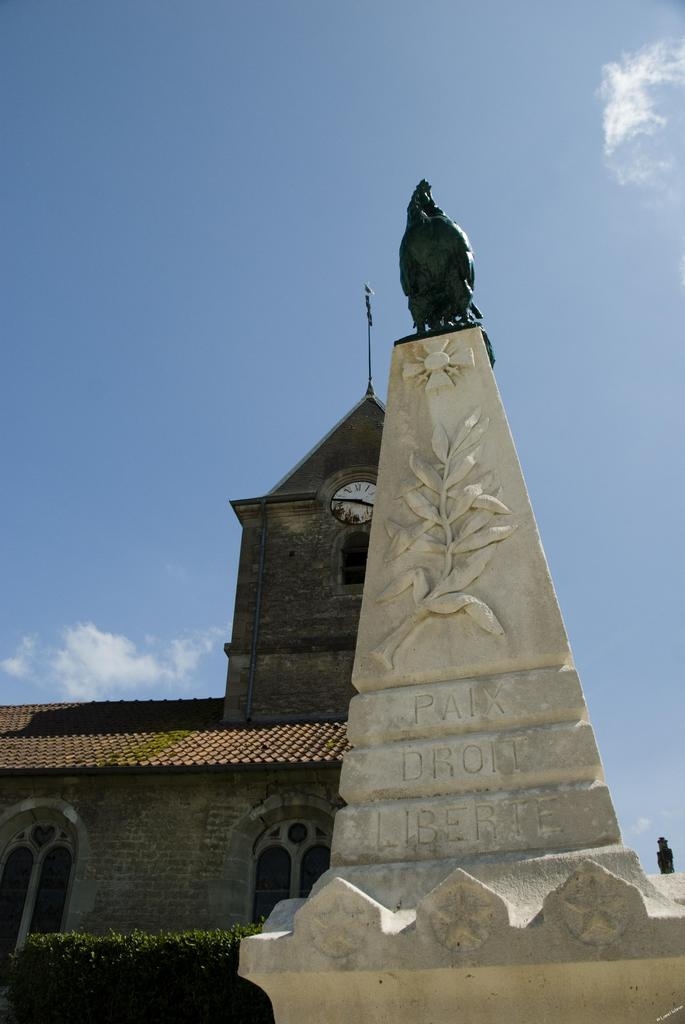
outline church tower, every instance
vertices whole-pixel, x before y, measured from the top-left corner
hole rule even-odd
[[[352,694],[351,675],[361,602],[384,413],[382,404],[370,390],[294,468],[264,497],[235,500],[231,504],[243,527],[231,643],[225,646],[229,661],[224,717],[230,723],[345,718]]]

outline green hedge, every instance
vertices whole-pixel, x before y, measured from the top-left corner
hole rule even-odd
[[[76,933],[30,936],[24,948],[13,957],[9,981],[9,997],[17,1024],[211,1024],[273,1024],[271,1004],[264,992],[237,975],[240,938],[259,932],[260,926],[238,926],[228,931],[149,935],[138,931],[125,936],[115,933],[102,937]]]

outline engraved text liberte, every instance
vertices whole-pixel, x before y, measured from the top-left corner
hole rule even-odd
[[[453,804],[376,811],[376,846],[379,851],[391,848],[409,849],[435,845],[457,851],[461,843],[489,845],[503,840],[550,837],[563,831],[557,807],[558,801],[555,796],[537,796],[527,798],[493,802],[480,799],[459,800]]]

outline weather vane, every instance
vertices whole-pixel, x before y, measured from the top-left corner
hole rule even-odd
[[[371,350],[371,329],[373,325],[370,297],[375,294],[368,283],[364,283],[364,288],[367,323],[367,336],[368,358],[368,378],[367,395],[373,395],[374,391],[372,383]]]

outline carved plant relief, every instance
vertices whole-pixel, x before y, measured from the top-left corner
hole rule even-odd
[[[414,477],[400,497],[415,521],[406,526],[388,519],[385,524],[391,539],[386,560],[391,562],[403,555],[434,556],[428,564],[411,566],[393,579],[377,598],[379,602],[394,600],[411,588],[415,611],[373,652],[391,669],[395,652],[420,624],[432,615],[467,614],[483,631],[500,636],[504,631],[493,610],[482,600],[465,590],[479,577],[496,553],[498,544],[514,532],[516,524],[500,522],[501,517],[510,515],[511,511],[493,492],[499,488],[493,472],[479,472],[479,459],[489,422],[478,407],[465,418],[451,440],[442,424],[436,425],[432,438],[432,461],[412,452],[409,462]]]

